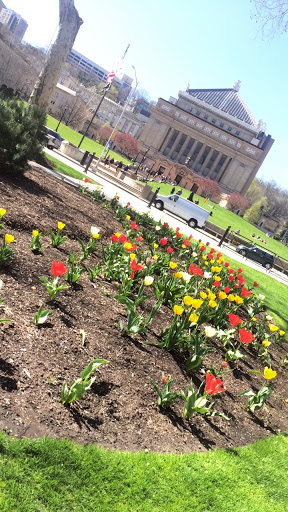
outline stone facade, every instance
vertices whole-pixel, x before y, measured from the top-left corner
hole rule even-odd
[[[235,192],[245,194],[271,147],[274,141],[270,135],[266,136],[263,130],[265,125],[261,122],[256,123],[239,96],[239,81],[230,89],[189,90],[179,92],[178,100],[172,98],[168,101],[160,98],[141,134],[139,141],[139,146],[142,153],[147,153],[147,158],[154,162],[153,170],[158,171],[160,166],[165,167],[164,175],[170,175],[173,182],[178,174],[183,175],[181,186],[195,182],[195,175],[214,180],[218,183],[222,191],[229,194]],[[160,162],[166,157],[166,165]]]

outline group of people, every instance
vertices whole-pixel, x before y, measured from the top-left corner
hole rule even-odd
[[[198,205],[199,204],[199,200],[197,200],[193,201],[194,196],[194,192],[192,190],[187,198],[189,201],[193,202]],[[173,195],[175,192],[176,188],[177,187],[173,186],[170,192],[170,195]],[[176,195],[181,196],[182,194],[182,189],[180,188],[176,193]]]
[[[251,236],[254,238],[258,239],[259,241],[260,239],[262,243],[267,244],[267,243],[266,239],[261,240],[261,237],[260,236],[259,234],[256,238],[256,235],[254,232]]]

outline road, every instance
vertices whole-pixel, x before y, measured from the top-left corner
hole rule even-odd
[[[189,227],[186,222],[165,211],[160,211],[153,207],[149,209],[147,201],[133,195],[129,192],[112,183],[100,176],[96,175],[89,170],[87,174],[83,172],[83,167],[73,160],[69,159],[58,150],[49,150],[45,147],[45,153],[54,157],[78,171],[83,173],[83,177],[87,176],[97,181],[103,190],[103,192],[108,200],[111,200],[115,195],[119,196],[119,203],[124,207],[128,201],[135,210],[142,213],[147,212],[157,221],[168,222],[170,227],[174,228],[179,227],[181,232],[188,236],[192,234],[193,238],[197,240],[201,239],[203,243],[209,242],[212,247],[217,248],[219,241],[214,237],[199,229],[194,229]],[[242,264],[244,264],[264,274],[266,274],[278,281],[288,285],[288,277],[275,269],[267,270],[259,264],[245,258],[236,252],[234,247],[225,243],[219,249],[220,252],[232,258]],[[79,184],[79,180],[68,179]],[[91,190],[98,187],[90,185]]]

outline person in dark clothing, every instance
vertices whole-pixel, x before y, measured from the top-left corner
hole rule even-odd
[[[113,156],[110,160],[110,164],[108,165],[112,165],[114,163],[114,159]]]
[[[129,165],[125,165],[124,169],[122,170],[127,171],[129,170]]]
[[[180,196],[181,194],[182,196],[182,189],[180,189],[175,193]]]
[[[122,169],[123,165],[123,162],[121,161],[117,163],[117,167],[116,168]]]
[[[188,196],[188,200],[193,202],[194,192],[191,191],[190,195]]]
[[[175,186],[172,187],[174,188],[172,188],[170,193],[171,195],[174,194],[176,189],[175,190]]]

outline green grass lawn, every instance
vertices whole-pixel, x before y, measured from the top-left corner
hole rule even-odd
[[[54,170],[64,175],[72,177],[83,181],[83,177],[84,179],[86,175],[74,169],[62,162],[56,158],[45,152],[45,153],[50,162],[51,161],[53,165],[52,166]],[[93,184],[97,184],[98,183],[89,177],[89,181]]]
[[[288,437],[280,435],[242,448],[194,453],[185,455],[147,453],[126,453],[104,450],[94,445],[80,446],[66,440],[38,439],[11,439],[0,433],[0,502],[1,512],[161,512],[220,512],[287,512],[288,494],[287,464],[288,456]]]
[[[81,134],[61,123],[59,127],[58,132],[62,138],[69,141],[69,142],[77,147],[82,137]],[[89,151],[91,153],[95,152],[96,157],[100,157],[103,150],[103,146],[92,140],[86,137],[85,137],[81,146],[81,149]],[[47,124],[51,129],[55,130],[58,124],[58,120],[50,115],[47,115]],[[130,164],[131,161],[116,153],[110,150],[109,152],[110,157],[122,161],[126,164]]]
[[[218,226],[225,229],[230,225],[232,231],[240,230],[240,235],[248,238],[251,244],[256,243],[265,250],[272,252],[285,259],[288,260],[288,248],[281,243],[271,238],[267,238],[264,233],[240,217],[220,206],[208,200],[205,204],[204,201],[206,199],[195,194],[194,198],[199,200],[199,205],[206,209],[208,211],[213,213],[209,220],[209,221]],[[160,184],[156,182],[149,182],[153,190],[160,186],[159,194],[166,195],[170,194],[172,188],[172,184]],[[254,233],[260,236],[261,240],[266,239],[267,244],[263,244],[260,240],[257,240],[251,236]],[[187,189],[183,189],[182,197],[187,197],[191,193]],[[211,206],[215,206],[215,209],[212,210]],[[180,187],[176,188],[176,190]]]

